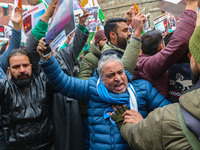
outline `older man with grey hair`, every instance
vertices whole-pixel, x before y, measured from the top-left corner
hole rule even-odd
[[[61,93],[66,96],[74,98],[78,100],[82,100],[88,103],[89,124],[90,134],[90,149],[131,149],[128,145],[123,139],[116,125],[112,120],[107,112],[112,111],[112,104],[124,104],[137,111],[139,111],[145,118],[149,112],[155,108],[164,106],[170,103],[161,95],[157,91],[150,83],[144,80],[138,80],[132,81],[131,75],[126,71],[124,69],[119,59],[112,55],[104,56],[100,62],[98,73],[95,70],[94,76],[87,80],[79,79],[69,76],[62,71],[59,66],[54,56],[50,54],[49,56],[44,57],[43,52],[45,50],[38,50],[39,54],[43,59],[41,65],[48,78],[51,85],[55,90]],[[101,74],[100,79],[97,73]]]

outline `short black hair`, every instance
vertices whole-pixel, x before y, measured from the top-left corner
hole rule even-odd
[[[165,45],[166,47],[169,42],[170,42],[172,34],[174,33],[174,31],[172,32],[167,34],[164,38]]]
[[[12,50],[8,56],[7,61],[8,59],[8,64],[10,59],[10,58],[14,56],[21,55],[25,55],[29,57],[30,60],[30,55],[28,51],[26,50],[24,46],[21,47],[17,49]]]
[[[143,54],[153,55],[157,53],[158,52],[158,48],[163,39],[161,33],[157,31],[153,30],[149,31],[148,31],[141,37],[142,43],[142,49],[141,47]]]
[[[111,18],[107,20],[104,27],[104,31],[106,38],[107,36],[108,41],[110,41],[110,32],[112,31],[116,33],[118,25],[117,26],[117,22],[126,22],[126,19],[124,18]]]

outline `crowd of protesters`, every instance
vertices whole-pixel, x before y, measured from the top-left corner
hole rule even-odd
[[[146,19],[145,15],[136,12],[134,6],[130,7],[127,11],[124,18],[110,18],[105,21],[104,30],[100,30],[95,33],[93,43],[88,44],[89,33],[85,25],[89,15],[87,11],[83,9],[83,15],[79,16],[79,22],[74,32],[68,36],[64,44],[54,50],[48,55],[43,54],[48,48],[44,38],[48,31],[49,21],[54,13],[58,0],[51,0],[46,11],[30,33],[24,46],[20,46],[21,40],[21,29],[22,11],[19,7],[15,8],[14,16],[10,18],[13,24],[12,33],[10,37],[9,46],[0,54],[0,150],[100,150],[98,149],[119,150],[133,149],[137,150],[178,149],[200,149],[200,97],[200,80],[200,28],[198,24],[197,9],[200,5],[200,0],[186,0],[186,7],[175,30],[165,35],[151,28],[145,34]],[[90,45],[89,50],[81,60],[77,61],[79,55],[85,45]],[[78,72],[73,72],[78,65]]]

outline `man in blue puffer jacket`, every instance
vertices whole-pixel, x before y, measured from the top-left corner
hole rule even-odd
[[[62,71],[59,66],[54,56],[50,54],[46,57],[43,57],[43,51],[38,49],[40,55],[43,59],[41,65],[48,78],[51,85],[54,89],[59,92],[68,97],[74,98],[78,100],[83,100],[88,103],[89,124],[90,136],[90,149],[101,149],[118,150],[131,149],[128,145],[123,139],[117,127],[113,121],[109,118],[108,111],[112,111],[111,109],[112,105],[117,104],[124,104],[128,106],[133,109],[138,110],[145,118],[149,112],[155,108],[164,106],[171,103],[156,91],[148,81],[142,80],[138,80],[132,81],[132,77],[129,73],[125,71],[120,60],[112,55],[104,56],[100,62],[98,69],[98,77],[96,70],[93,76],[88,80],[79,79],[69,76]]]

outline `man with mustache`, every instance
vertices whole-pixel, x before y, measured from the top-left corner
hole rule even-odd
[[[26,44],[26,49],[22,47],[14,50],[9,54],[8,59],[9,66],[8,69],[11,76],[11,79],[0,80],[0,103],[2,110],[1,112],[2,116],[1,131],[4,135],[4,137],[7,146],[6,150],[47,150],[51,149],[54,138],[54,129],[53,124],[51,120],[50,105],[50,97],[52,97],[52,91],[48,88],[47,81],[44,74],[41,69],[38,65],[39,58],[36,56],[40,56],[35,52],[38,42],[33,36],[32,31]],[[52,16],[56,5],[58,0],[52,0],[49,6],[44,14],[41,18],[42,23],[47,22]],[[37,38],[43,33],[37,32]],[[36,30],[35,28],[32,30]]]
[[[139,56],[139,52],[141,47],[141,35],[138,29],[141,27],[136,24],[135,25],[133,18],[136,16],[142,18],[144,24],[146,19],[141,13],[137,14],[136,15],[134,6],[133,6],[127,11],[126,15],[126,19],[122,18],[111,18],[106,21],[104,28],[104,33],[108,40],[107,42],[102,49],[102,52],[101,57],[108,54],[115,54],[120,58],[121,58],[125,69],[130,72],[132,73],[134,70],[137,60]],[[128,50],[131,49],[133,55],[131,63],[127,62],[128,56],[131,55],[127,53],[131,52]],[[129,30],[129,25],[132,21],[135,32],[132,34]],[[122,57],[125,52],[128,54],[123,56],[125,57]]]
[[[109,54],[117,54],[117,56],[122,60],[123,64],[128,59],[126,57],[122,57],[123,54],[130,48],[134,55],[132,58],[135,62],[134,62],[130,64],[125,67],[128,71],[132,72],[134,68],[138,58],[141,45],[140,39],[141,35],[140,31],[142,30],[143,32],[143,26],[138,25],[136,21],[132,18],[136,16],[135,15],[134,7],[132,7],[127,11],[126,15],[126,19],[122,18],[112,18],[107,20],[105,26],[104,30],[105,38],[103,38],[104,41],[102,46],[95,41],[95,45],[99,47],[103,47],[99,50],[96,48],[99,51],[92,51],[84,57],[82,61],[81,61],[79,73],[78,77],[81,79],[89,79],[93,74],[98,65],[99,60],[101,56]],[[80,111],[82,115],[82,119],[84,122],[84,127],[85,131],[88,131],[87,126],[88,123],[87,104],[79,101],[80,105]],[[135,28],[135,32],[133,34],[131,38],[131,35],[132,34],[129,30],[129,26],[128,25],[132,22]],[[138,14],[137,17],[140,18],[144,23],[145,19],[145,18],[142,14]],[[127,45],[128,40],[131,42]],[[94,39],[98,41],[98,38]],[[105,44],[105,40],[107,41]],[[89,135],[89,132],[88,134],[85,135]],[[102,32],[104,31],[99,31]]]
[[[144,80],[138,80],[132,81],[131,75],[126,71],[125,71],[119,58],[115,54],[107,55],[103,56],[101,60],[98,68],[95,72],[93,77],[88,80],[79,79],[69,76],[62,71],[53,55],[49,55],[44,57],[43,53],[44,49],[38,49],[38,52],[42,58],[41,65],[49,80],[50,85],[55,90],[66,96],[80,100],[88,103],[88,115],[90,135],[90,149],[119,149],[117,150],[131,149],[124,141],[121,136],[117,127],[110,117],[107,112],[113,109],[111,108],[112,104],[126,104],[132,108],[139,111],[145,118],[149,112],[158,107],[161,107],[170,103],[161,95],[157,91],[150,83]],[[143,21],[140,17],[136,16],[135,20],[138,24],[143,30]],[[140,33],[142,33],[142,29]]]
[[[5,135],[5,139],[8,146],[8,150],[22,150],[20,149],[26,150],[30,149],[39,150],[39,149],[50,150],[53,140],[53,130],[54,130],[50,115],[50,105],[49,96],[51,96],[51,92],[47,86],[47,81],[45,80],[44,73],[40,71],[36,64],[30,61],[30,58],[34,56],[24,48],[14,49],[8,56],[9,65],[8,69],[11,75],[11,79],[1,80],[0,83],[0,99],[2,110],[2,129]],[[34,68],[32,71],[32,67]]]

